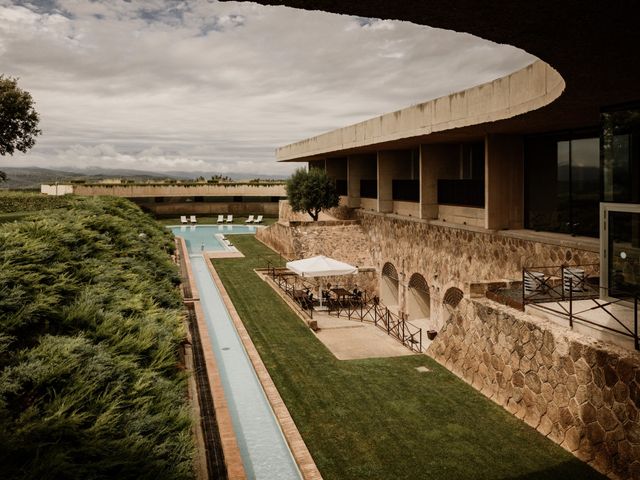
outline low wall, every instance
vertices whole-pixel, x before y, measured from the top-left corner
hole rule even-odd
[[[280,200],[278,207],[278,220],[285,223],[290,221],[303,222],[313,222],[313,220],[308,213],[294,212],[290,206],[288,200]],[[353,209],[342,205],[327,211],[320,211],[318,221],[346,220],[355,219]]]
[[[490,301],[473,299],[462,301],[457,309],[450,310],[450,317],[427,351],[429,355],[517,417],[611,478],[640,478],[640,424],[638,418],[640,402],[640,354],[586,338],[542,319],[528,315]]]

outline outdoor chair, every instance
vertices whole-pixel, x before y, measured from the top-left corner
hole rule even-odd
[[[180,216],[180,220],[182,224],[187,224],[188,222],[187,217],[185,215],[181,215],[183,216]]]
[[[224,215],[218,215],[217,222],[218,223],[223,223],[224,221]]]
[[[190,218],[190,222],[193,224],[197,223],[197,220],[195,215],[191,215]]]
[[[246,221],[244,222],[246,223],[250,223],[254,222],[254,215],[249,215]]]
[[[232,223],[233,221],[233,216],[232,214],[228,214],[226,219],[226,223]]]
[[[263,215],[258,215],[256,219],[252,222],[255,223],[262,223],[263,219]]]

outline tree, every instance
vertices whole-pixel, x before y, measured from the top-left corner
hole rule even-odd
[[[317,221],[321,210],[337,207],[339,203],[339,198],[336,192],[334,181],[328,177],[325,171],[318,169],[311,169],[308,171],[302,168],[295,171],[291,177],[287,182],[286,187],[289,203],[293,211],[298,212],[305,212],[309,214],[314,221]]]
[[[17,150],[24,153],[35,145],[35,136],[42,134],[37,127],[40,118],[34,108],[34,103],[30,93],[18,88],[17,79],[0,75],[0,155],[12,155]],[[6,180],[5,172],[0,172],[0,181]]]

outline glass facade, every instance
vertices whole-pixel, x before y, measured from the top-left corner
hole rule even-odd
[[[594,131],[581,134],[550,135],[531,137],[525,140],[525,226],[530,229],[597,237],[599,233],[598,222],[601,192],[600,159],[600,140]]]
[[[628,296],[640,296],[640,213],[614,211],[608,213],[608,244],[607,267],[609,275],[609,295],[618,298],[624,298]]]
[[[602,133],[603,155],[603,193],[604,201],[620,203],[640,203],[640,107],[608,112],[603,112],[602,117],[603,126]]]

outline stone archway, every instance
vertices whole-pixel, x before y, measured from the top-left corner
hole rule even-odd
[[[408,285],[407,306],[407,312],[411,321],[422,319],[429,319],[431,316],[431,299],[429,286],[423,276],[418,273],[414,273],[410,278]]]
[[[443,304],[451,307],[455,309],[463,298],[464,296],[463,291],[456,287],[452,287],[447,289],[443,298]]]
[[[391,309],[397,309],[399,304],[399,278],[397,270],[393,264],[388,262],[383,265],[380,283],[380,298],[382,303]]]
[[[442,328],[447,322],[450,318],[452,314],[457,308],[462,300],[464,296],[464,294],[462,290],[456,287],[451,287],[446,290],[444,295],[442,298],[442,304],[441,317],[439,321],[439,328]]]

